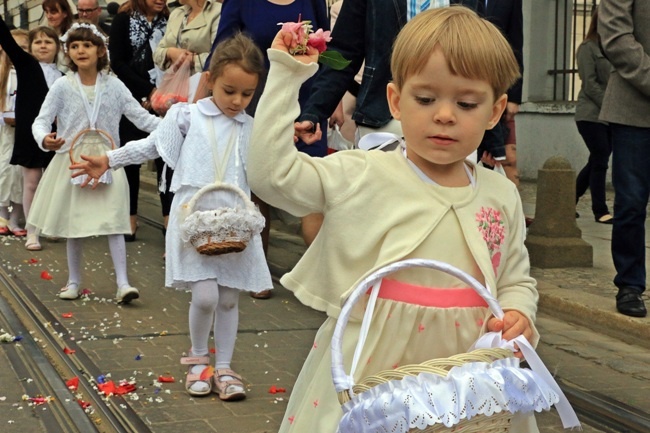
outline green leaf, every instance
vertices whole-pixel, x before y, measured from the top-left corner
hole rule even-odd
[[[351,62],[351,61],[345,59],[340,53],[336,51],[327,50],[319,55],[319,63],[326,65],[336,70],[341,70],[347,67]]]

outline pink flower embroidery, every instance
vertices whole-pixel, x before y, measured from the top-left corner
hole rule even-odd
[[[505,237],[505,227],[501,217],[501,213],[495,209],[482,207],[480,211],[476,215],[476,219],[480,233],[488,248],[495,276],[497,275],[497,270],[500,264],[501,256],[500,249]]]

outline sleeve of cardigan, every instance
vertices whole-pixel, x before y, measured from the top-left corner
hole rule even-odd
[[[110,54],[111,68],[122,82],[124,82],[135,98],[138,100],[149,95],[155,86],[147,79],[142,77],[132,69],[129,65],[133,55],[133,51],[129,34],[130,14],[123,12],[117,15],[113,20],[111,26],[110,41],[109,48]],[[148,44],[150,42],[144,41]]]
[[[113,150],[107,152],[110,168],[115,169],[120,168],[128,165],[139,164],[149,160],[158,158],[158,154],[155,143],[155,140],[151,135],[146,138],[129,142],[128,144],[117,149]]]
[[[530,276],[530,262],[528,252],[524,244],[526,232],[523,208],[519,194],[514,184],[508,184],[509,191],[504,190],[504,200],[511,204],[512,211],[507,215],[508,219],[509,236],[507,257],[501,257],[505,262],[497,282],[497,298],[503,310],[514,310],[518,311],[527,317],[533,330],[533,336],[530,342],[535,347],[539,340],[539,334],[534,324],[536,319],[537,305],[539,297],[535,279]]]
[[[582,81],[585,95],[589,97],[598,107],[602,107],[602,102],[604,97],[606,84],[602,86],[598,81],[598,77],[596,59],[592,47],[586,44],[582,44],[579,48],[577,54],[577,63],[579,76]]]
[[[35,59],[18,45],[4,20],[0,16],[0,45],[7,55],[16,69],[17,73],[19,73],[26,68],[40,67]]]
[[[48,149],[43,148],[43,141],[46,135],[50,133],[56,117],[64,105],[63,97],[65,93],[65,80],[59,78],[52,86],[48,92],[42,105],[39,113],[32,125],[32,131],[35,141],[42,150],[48,152]]]
[[[267,52],[270,63],[270,67],[267,84],[260,100],[253,125],[253,131],[249,147],[247,178],[252,189],[258,196],[271,205],[281,208],[297,216],[303,216],[310,213],[323,212],[346,198],[358,186],[357,182],[350,181],[351,175],[364,172],[367,166],[367,152],[361,151],[338,152],[325,158],[315,158],[297,150],[294,143],[294,121],[300,110],[298,96],[300,87],[319,67],[314,63],[306,65],[297,61],[287,53],[270,48]]]

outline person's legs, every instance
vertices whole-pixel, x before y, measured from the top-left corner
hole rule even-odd
[[[138,199],[140,184],[140,165],[129,165],[124,167],[129,187],[129,210],[131,229],[131,235],[126,235],[124,239],[130,242],[135,241],[135,236],[137,228]]]
[[[23,211],[26,219],[28,217],[32,202],[39,182],[44,171],[40,168],[30,168],[22,167],[23,183]],[[26,224],[25,228],[27,232],[27,238],[25,246],[28,250],[32,250],[36,251],[41,249],[38,231],[35,227],[29,224]]]
[[[592,203],[592,210],[596,220],[610,213],[606,202],[606,177],[611,151],[611,139],[609,126],[601,123],[593,122],[577,121],[578,130],[586,144],[590,153],[588,163],[586,167],[590,168],[586,178],[591,193]],[[586,179],[581,179],[582,171],[577,180],[576,192],[578,195],[578,184]]]
[[[245,397],[245,390],[240,376],[232,370],[230,366],[234,350],[235,343],[237,335],[239,312],[238,313],[239,291],[235,289],[223,286],[219,286],[219,297],[214,325],[214,335],[216,350],[216,356],[214,384],[221,400],[237,400]]]
[[[646,282],[645,253],[645,231],[646,209],[650,192],[650,171],[648,167],[650,163],[650,128],[641,128],[616,124],[611,124],[613,152],[612,177],[615,194],[611,251],[617,274],[614,279],[614,284],[618,287],[617,306],[623,314],[634,315],[645,315],[645,308],[639,294],[644,293]],[[628,296],[630,303],[626,302]]]
[[[115,271],[117,288],[116,300],[121,304],[128,304],[133,300],[139,298],[139,291],[135,288],[131,287],[128,280],[127,270],[126,249],[124,235],[107,235],[109,247]]]
[[[170,188],[173,175],[173,170],[166,166],[162,158],[158,158],[155,160],[155,164],[157,171],[157,179],[158,185],[160,185],[164,175],[165,181],[165,187],[164,192],[159,192],[159,194],[164,222],[164,227],[163,232],[166,233],[170,210],[174,194],[170,192]]]
[[[209,360],[209,352],[208,345],[209,335],[215,321],[215,313],[219,300],[219,287],[216,280],[202,280],[191,284],[191,291],[192,297],[189,310],[189,326],[191,345],[190,357]],[[210,366],[206,364],[198,363],[191,365],[187,375],[193,375],[193,379],[186,382],[186,388],[191,395],[204,395],[212,390],[211,377],[204,380],[196,380],[203,371]]]
[[[69,300],[78,298],[79,296],[81,281],[81,268],[83,239],[79,238],[69,238],[67,241],[66,246],[68,269],[68,280],[65,287],[59,292],[59,298]]]

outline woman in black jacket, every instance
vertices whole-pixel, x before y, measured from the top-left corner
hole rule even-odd
[[[131,92],[134,98],[140,102],[144,108],[151,110],[150,98],[156,89],[156,85],[161,73],[153,64],[152,53],[165,32],[169,11],[164,0],[129,0],[122,5],[112,22],[109,47],[112,70]],[[126,241],[134,241],[136,236],[138,195],[140,180],[140,165],[135,165],[125,166],[130,192],[130,203],[131,235],[125,235]],[[130,141],[145,138],[148,134],[139,130],[129,121],[124,116],[120,123],[120,142],[124,145]],[[161,192],[161,203],[163,207],[163,217],[169,216],[169,208],[164,203],[170,203]],[[158,176],[160,181],[162,162],[157,160]]]

